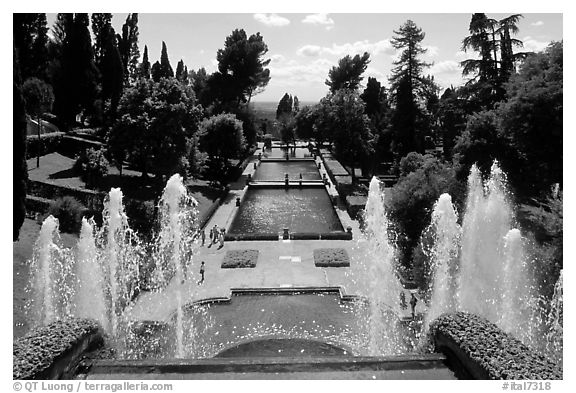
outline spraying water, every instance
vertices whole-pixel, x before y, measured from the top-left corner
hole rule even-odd
[[[433,234],[434,243],[429,255],[431,262],[430,274],[429,279],[431,295],[430,306],[426,315],[425,320],[424,327],[427,328],[429,322],[433,320],[441,314],[447,312],[455,311],[457,307],[456,300],[456,286],[457,268],[460,246],[461,229],[458,223],[458,217],[450,195],[445,193],[441,195],[434,207],[431,223],[428,230]]]
[[[107,316],[106,301],[104,290],[104,276],[99,259],[100,254],[95,244],[94,231],[94,222],[83,217],[81,230],[77,250],[76,274],[77,278],[76,282],[77,288],[75,292],[75,309],[74,314],[79,317],[96,319],[107,332],[111,330],[110,322]]]
[[[172,274],[174,282],[177,307],[176,318],[176,357],[185,357],[183,319],[182,310],[184,301],[183,284],[188,275],[187,268],[192,261],[195,237],[197,214],[197,201],[188,194],[182,178],[179,174],[175,174],[168,180],[159,203],[161,230],[157,239],[157,247],[154,259],[158,270],[156,277],[160,280],[159,284],[167,284],[168,280],[167,274]]]
[[[367,284],[366,289],[370,307],[369,330],[369,354],[373,355],[396,354],[402,352],[402,337],[397,325],[399,311],[398,296],[403,289],[394,269],[395,251],[388,236],[388,220],[385,209],[385,195],[378,179],[374,176],[370,183],[368,197],[365,210],[366,234],[368,240],[366,249],[365,268],[363,281]]]
[[[504,241],[505,236],[511,228],[512,216],[512,209],[508,199],[505,176],[495,161],[492,167],[490,177],[484,187],[479,170],[473,165],[468,181],[469,193],[463,220],[462,253],[458,287],[458,297],[460,309],[480,315],[494,322],[498,321],[500,314],[500,304],[505,286],[502,271],[503,267]]]

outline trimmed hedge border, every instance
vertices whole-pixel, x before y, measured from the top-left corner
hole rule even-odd
[[[255,268],[258,260],[259,252],[258,250],[246,249],[244,250],[231,250],[227,251],[221,264],[221,268]]]
[[[316,267],[350,267],[350,260],[348,254],[346,250],[342,248],[324,248],[322,249],[316,249],[313,251],[314,261]]]
[[[531,349],[516,338],[500,329],[494,324],[483,318],[476,315],[462,312],[443,314],[430,324],[428,335],[428,341],[429,349],[434,352],[444,352],[450,363],[462,368],[468,378],[479,379],[548,380],[563,379],[561,368],[549,359]]]
[[[101,346],[103,342],[102,332],[97,322],[87,319],[72,318],[55,322],[34,329],[25,336],[17,339],[13,345],[13,379],[49,379],[70,378],[76,365],[83,353]]]
[[[48,154],[56,152],[59,148],[65,134],[64,132],[55,132],[51,133],[42,134],[39,142],[38,135],[28,135],[26,145],[26,158],[28,159],[36,157],[38,153],[42,156]]]

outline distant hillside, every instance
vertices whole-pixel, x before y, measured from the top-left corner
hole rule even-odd
[[[278,107],[278,102],[268,101],[262,101],[260,102],[251,102],[250,106],[251,106],[254,112],[255,116],[259,119],[264,119],[268,120],[273,121],[275,120],[277,105]],[[300,101],[300,107],[309,106],[315,105],[318,102],[310,101]]]

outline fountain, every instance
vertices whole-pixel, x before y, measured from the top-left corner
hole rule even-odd
[[[183,340],[183,284],[188,274],[187,267],[192,261],[194,250],[197,215],[197,201],[188,194],[182,178],[179,174],[175,174],[168,180],[159,203],[159,210],[161,230],[156,240],[157,247],[154,253],[153,259],[156,265],[156,273],[157,285],[166,285],[169,281],[168,273],[173,276],[174,283],[177,287],[176,291],[176,356],[181,358],[185,356]]]
[[[435,205],[430,229],[435,236],[431,254],[431,285],[429,289],[431,299],[425,320],[427,324],[444,312],[461,310],[479,315],[489,320],[533,348],[540,350],[547,345],[542,342],[543,333],[558,328],[558,322],[549,322],[546,328],[540,315],[544,312],[539,304],[541,300],[532,276],[530,262],[526,254],[525,240],[519,229],[513,227],[514,217],[504,175],[496,161],[492,166],[489,179],[483,183],[479,170],[473,165],[468,180],[468,194],[465,213],[462,222],[462,232],[461,236],[456,214],[449,195],[443,194]],[[555,295],[552,305],[553,310],[561,309],[562,305]],[[554,294],[562,292],[561,276]]]
[[[76,277],[77,275],[74,305],[74,315],[84,318],[91,318],[97,320],[105,330],[110,331],[111,327],[107,316],[106,301],[104,293],[104,276],[102,268],[100,264],[100,254],[96,246],[94,234],[95,222],[91,219],[83,218],[79,241],[77,248]]]
[[[402,353],[402,338],[397,323],[400,312],[398,301],[398,297],[403,288],[395,272],[394,264],[395,260],[395,250],[390,241],[388,233],[388,220],[385,209],[384,201],[385,195],[378,179],[374,176],[370,183],[365,212],[365,221],[366,227],[365,232],[367,239],[365,250],[365,257],[360,263],[362,271],[360,279],[366,291],[365,295],[368,299],[370,308],[369,327],[369,355],[386,355]]]
[[[127,350],[126,344],[132,339],[130,329],[131,322],[124,319],[124,312],[139,291],[142,278],[140,268],[145,258],[144,245],[128,224],[122,201],[123,195],[120,189],[112,188],[104,203],[102,227],[97,229],[92,219],[83,218],[80,237],[75,251],[59,247],[58,220],[51,216],[45,219],[37,241],[31,267],[32,277],[29,287],[31,301],[26,310],[32,325],[49,323],[67,316],[86,317],[98,320],[110,337],[120,356],[133,356]],[[152,259],[155,263],[153,286],[154,290],[162,290],[172,281],[180,288],[187,277],[186,262],[190,263],[194,250],[197,211],[194,207],[198,204],[193,198],[188,196],[181,177],[175,174],[168,182],[159,204],[159,213],[161,228],[154,242]],[[184,356],[183,341],[182,312],[184,293],[180,289],[176,290],[177,306],[177,355]]]
[[[73,291],[70,279],[69,261],[71,256],[69,252],[59,245],[58,220],[50,215],[43,222],[39,236],[36,242],[30,268],[31,274],[31,281],[27,290],[31,295],[26,306],[26,312],[31,322],[31,326],[44,325],[63,318],[70,313],[70,299]]]
[[[457,221],[459,220],[450,195],[445,193],[441,195],[434,207],[431,223],[427,231],[433,235],[433,246],[429,253],[430,265],[429,279],[431,296],[429,309],[426,314],[423,326],[425,330],[429,323],[444,312],[451,312],[456,310],[456,291],[455,280],[460,246],[461,228]]]

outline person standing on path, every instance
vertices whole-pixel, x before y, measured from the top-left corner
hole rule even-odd
[[[201,279],[198,283],[198,285],[202,284],[204,281],[205,264],[203,260],[201,263],[200,269]]]
[[[221,228],[219,236],[219,240],[220,244],[219,249],[223,248],[224,244],[225,234],[225,229],[223,228]]]
[[[202,229],[201,234],[201,236],[202,244],[200,245],[204,246],[205,244],[205,237],[206,239],[205,229]]]
[[[415,317],[415,308],[418,300],[417,299],[414,294],[412,292],[410,302],[412,315],[412,319],[416,318]]]

